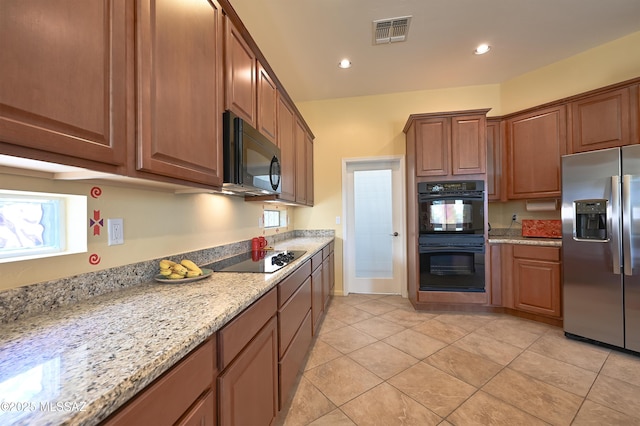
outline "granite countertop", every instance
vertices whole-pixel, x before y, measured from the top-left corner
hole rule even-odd
[[[306,254],[289,265],[271,274],[235,273],[214,273],[209,277],[199,281],[183,284],[146,283],[100,296],[43,314],[0,325],[0,424],[42,425],[47,424],[97,424],[122,405],[293,271],[334,238],[332,236],[287,239],[273,245],[275,250],[305,250]],[[39,394],[39,400],[32,399],[35,393]]]
[[[488,240],[489,244],[517,244],[532,245],[543,246],[562,247],[562,240],[555,238],[545,238],[525,237],[517,235],[491,235],[490,233]]]

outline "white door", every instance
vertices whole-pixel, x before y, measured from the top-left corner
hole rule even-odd
[[[406,297],[405,229],[404,162],[402,157],[383,157],[385,158],[343,159],[343,178],[345,245],[344,256],[345,274],[344,295],[351,293],[384,294],[401,294]]]

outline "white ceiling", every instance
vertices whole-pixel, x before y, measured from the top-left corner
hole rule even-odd
[[[295,102],[485,84],[496,84],[640,30],[640,0],[229,0],[291,97]],[[373,45],[372,20],[412,15],[407,41],[400,43]],[[471,51],[482,42],[492,45],[490,53],[477,57]],[[344,57],[350,57],[354,66],[348,70],[340,70],[336,64]],[[639,55],[640,49],[629,55]]]

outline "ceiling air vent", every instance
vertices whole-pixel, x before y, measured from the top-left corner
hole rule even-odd
[[[384,19],[373,21],[373,30],[374,44],[381,44],[405,41],[407,36],[411,16],[405,16],[396,18]]]

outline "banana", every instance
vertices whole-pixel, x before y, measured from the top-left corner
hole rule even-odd
[[[186,276],[187,278],[196,277],[202,275],[202,273],[201,272],[189,270],[188,272],[187,270]]]
[[[177,263],[167,259],[164,259],[160,261],[159,264],[160,269],[169,269]]]
[[[176,273],[172,273],[167,277],[170,279],[183,279],[184,277],[185,276]]]
[[[202,270],[192,261],[187,259],[185,259],[181,261],[181,265],[182,265],[191,271],[198,272],[198,276],[202,274]]]
[[[171,267],[174,273],[178,274],[184,277],[187,274],[188,270],[187,268],[180,264],[176,264]]]
[[[161,275],[165,276],[169,276],[172,272],[172,270],[171,269],[167,269],[161,268],[159,272]]]

